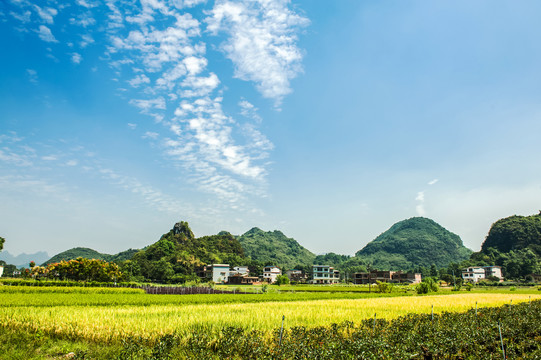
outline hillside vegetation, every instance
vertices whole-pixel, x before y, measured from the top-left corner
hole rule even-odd
[[[295,239],[286,237],[282,232],[277,230],[265,232],[257,227],[255,227],[238,237],[238,239],[244,250],[245,254],[253,260],[264,265],[273,265],[288,269],[292,269],[296,267],[311,265],[315,258],[314,254],[299,244]]]
[[[539,256],[541,256],[541,211],[539,214],[530,216],[518,216],[516,215],[501,219],[496,222],[492,225],[488,234],[482,246],[481,251],[486,252],[489,248],[493,248],[501,252],[506,252],[526,249],[530,249]]]
[[[77,247],[65,251],[58,254],[54,256],[42,264],[45,266],[49,264],[59,262],[63,260],[67,261],[79,258],[80,257],[87,259],[93,259],[102,260],[110,262],[118,262],[127,260],[132,258],[132,256],[140,250],[136,249],[129,249],[113,255],[98,252],[98,251],[88,248],[81,247]]]
[[[463,266],[479,266],[494,265],[501,266],[503,274],[506,279],[525,279],[533,273],[537,273],[541,272],[541,212],[540,214],[529,216],[512,216],[498,220],[492,225],[480,251],[473,254],[469,260],[461,264]]]
[[[122,263],[122,269],[135,279],[168,282],[181,282],[198,278],[195,274],[197,268],[203,265],[217,263],[226,263],[232,266],[245,265],[246,261],[242,247],[238,240],[228,232],[221,232],[215,235],[196,238],[186,222],[179,222],[167,233],[163,235],[158,241],[135,254],[132,259]]]
[[[421,266],[429,268],[433,263],[438,267],[444,267],[453,262],[458,262],[468,259],[472,251],[464,246],[459,236],[449,231],[429,218],[415,217],[397,223],[368,244],[355,254],[370,264],[372,268],[383,270],[404,270],[413,269]]]

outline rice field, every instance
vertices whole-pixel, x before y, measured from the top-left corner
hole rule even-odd
[[[174,333],[189,333],[194,329],[206,329],[212,332],[228,326],[270,332],[280,326],[282,317],[285,316],[285,327],[301,326],[312,327],[350,321],[356,324],[367,318],[392,319],[409,314],[430,313],[433,309],[434,313],[451,312],[461,312],[476,307],[500,306],[504,304],[512,304],[541,298],[541,294],[499,293],[483,293],[465,292],[449,295],[325,299],[321,300],[309,299],[281,301],[280,296],[287,300],[287,296],[302,296],[298,294],[272,294],[274,301],[244,302],[250,297],[267,295],[223,295],[209,296],[201,303],[179,302],[189,296],[152,295],[132,293],[104,294],[6,293],[0,292],[0,326],[72,339],[83,339],[91,341],[113,343],[130,336],[152,340],[164,335]],[[233,302],[223,302],[224,296],[228,296]],[[94,300],[100,297],[103,301],[97,304]],[[69,302],[70,296],[78,300]],[[126,303],[119,299],[132,299]]]

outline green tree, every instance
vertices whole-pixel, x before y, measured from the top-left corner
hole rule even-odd
[[[5,239],[2,237],[0,237],[0,251],[2,250],[5,242]]]
[[[416,290],[417,294],[426,294],[432,292],[436,292],[440,289],[436,281],[431,277],[428,277],[423,279],[421,283],[420,283],[416,286]]]
[[[280,286],[281,285],[285,285],[290,283],[289,278],[285,275],[281,275],[277,276],[275,283],[276,284]]]

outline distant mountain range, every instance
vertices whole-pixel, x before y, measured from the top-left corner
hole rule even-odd
[[[0,260],[2,260],[9,264],[17,266],[17,268],[24,267],[28,267],[30,262],[33,261],[37,264],[39,264],[47,260],[49,256],[46,252],[42,251],[30,254],[23,253],[16,256],[12,255],[7,251],[2,251],[0,254]]]
[[[144,277],[164,280],[177,276],[187,279],[199,265],[223,262],[238,265],[249,265],[256,268],[266,265],[274,265],[288,269],[297,267],[310,268],[314,261],[336,262],[349,271],[366,267],[381,269],[406,270],[435,265],[440,268],[469,259],[472,251],[464,246],[459,236],[449,231],[429,218],[416,217],[398,222],[366,245],[353,256],[340,255],[331,253],[317,257],[293,238],[289,238],[280,231],[264,231],[256,227],[239,236],[234,236],[224,230],[216,235],[195,238],[187,223],[179,222],[156,242],[142,250],[130,249],[114,255],[100,253],[92,249],[79,247],[62,252],[45,261],[47,254],[43,252],[29,255],[24,254],[14,257],[7,252],[0,253],[0,259],[19,266],[28,266],[28,262],[32,260],[44,264],[83,257],[118,262],[132,260],[131,268],[134,273]],[[528,217],[515,216],[499,220],[494,224],[484,244],[483,249],[491,247],[504,251],[528,248],[540,254],[541,214]],[[169,272],[169,277],[160,276],[161,271]]]

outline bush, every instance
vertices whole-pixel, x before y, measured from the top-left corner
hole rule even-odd
[[[390,293],[392,292],[393,284],[385,282],[377,281],[377,292],[384,293]]]
[[[289,284],[289,278],[285,275],[281,275],[277,276],[275,283],[276,284],[280,286],[281,285],[285,285]]]
[[[416,286],[416,290],[417,294],[426,294],[432,292],[437,292],[439,289],[437,282],[432,278],[430,277],[426,277],[428,278],[423,279],[421,283],[420,283]]]

